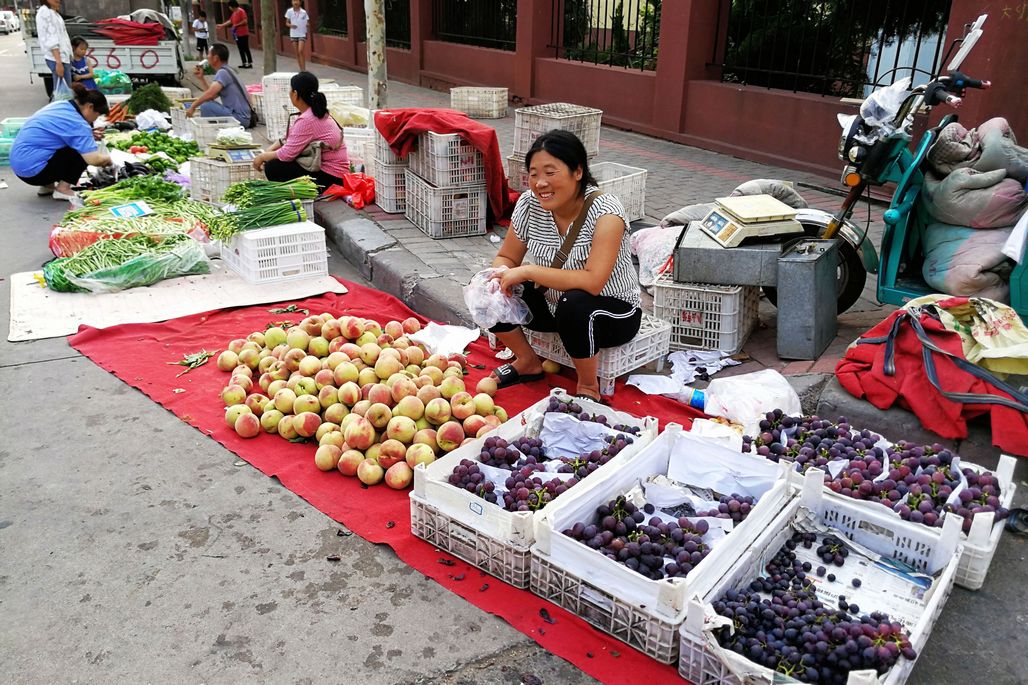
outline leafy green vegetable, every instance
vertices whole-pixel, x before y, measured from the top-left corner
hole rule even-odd
[[[119,135],[106,138],[109,146],[125,151],[134,146],[146,147],[149,153],[163,152],[180,164],[195,156],[200,154],[200,148],[195,142],[182,140],[161,132],[154,131],[150,132],[136,132],[126,139]]]
[[[312,177],[304,176],[284,182],[275,182],[264,180],[251,180],[235,183],[229,186],[224,195],[224,201],[239,208],[248,208],[285,200],[303,199],[315,199],[318,195],[318,188]]]
[[[300,201],[294,201],[276,202],[238,210],[234,212],[227,212],[213,219],[209,225],[211,237],[219,240],[226,241],[242,231],[304,221],[308,220],[306,213]]]
[[[170,100],[161,89],[158,83],[148,83],[148,84],[136,90],[128,100],[126,104],[129,111],[134,115],[136,115],[146,110],[152,109],[163,112],[170,112],[172,105]]]

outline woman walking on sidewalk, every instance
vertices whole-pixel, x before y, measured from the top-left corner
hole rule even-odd
[[[285,12],[286,25],[290,31],[290,38],[293,43],[300,72],[305,71],[305,57],[309,20],[309,14],[303,9],[301,0],[292,0],[292,7]]]
[[[66,84],[70,86],[72,82],[72,74],[71,65],[73,50],[63,17],[60,13],[61,0],[44,0],[37,12],[36,19],[36,25],[40,47],[43,53],[45,61],[51,72],[52,82],[56,87],[58,80],[64,80]],[[53,91],[59,90],[55,87]]]
[[[219,29],[230,27],[230,32],[237,45],[241,61],[240,68],[245,69],[252,68],[252,57],[249,46],[249,40],[248,17],[246,11],[239,5],[237,0],[229,0],[228,7],[233,11],[227,21],[217,25]]]

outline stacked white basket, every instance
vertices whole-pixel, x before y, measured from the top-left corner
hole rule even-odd
[[[204,158],[191,158],[190,163],[190,199],[211,203],[221,203],[228,186],[242,181],[262,179],[264,174],[255,170],[250,162],[230,163],[220,159]]]
[[[289,98],[291,78],[296,74],[289,72],[277,72],[264,76],[262,80],[263,117],[267,128],[266,135],[270,141],[274,141],[284,137],[288,126],[290,114],[296,113]]]
[[[416,148],[409,155],[409,169],[406,173],[406,217],[429,236],[436,239],[486,234],[487,199],[485,170],[482,152],[456,134],[442,134],[429,131],[419,135]]]
[[[373,139],[374,161],[372,174],[376,181],[376,204],[384,211],[388,213],[405,213],[407,208],[406,199],[406,180],[405,173],[408,168],[409,160],[401,158],[394,153],[384,138],[375,126],[373,114],[370,123]]]
[[[463,112],[472,118],[493,119],[506,117],[508,108],[508,89],[503,87],[456,87],[450,89],[451,103],[451,109]]]

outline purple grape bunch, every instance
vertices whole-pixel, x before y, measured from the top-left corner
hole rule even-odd
[[[734,493],[729,495],[723,495],[719,497],[719,503],[716,508],[705,512],[699,512],[695,515],[701,517],[711,517],[727,519],[732,519],[735,525],[737,525],[746,519],[756,504],[756,499],[751,496],[745,496]]]
[[[815,583],[807,577],[808,566],[798,561],[794,551],[799,544],[809,547],[815,540],[811,533],[795,533],[765,567],[765,573],[740,589],[729,590],[712,605],[715,611],[733,621],[733,631],[726,627],[715,631],[719,644],[765,667],[803,682],[845,684],[851,670],[874,669],[879,675],[886,672],[902,657],[913,660],[917,655],[901,625],[879,611],[860,616],[860,608],[840,597],[838,608],[828,607],[818,599]],[[823,575],[824,567],[818,567],[818,575]]]
[[[606,446],[600,449],[585,453],[573,458],[569,457],[560,457],[563,464],[557,471],[561,473],[573,473],[580,478],[586,477],[611,460],[622,450],[635,441],[631,436],[620,433],[614,436],[607,436],[604,440]]]
[[[507,491],[503,496],[503,507],[509,511],[537,511],[578,483],[578,478],[571,478],[566,481],[556,478],[545,480],[541,477],[533,474],[537,473],[532,467],[526,466],[517,470],[506,480],[505,485]]]
[[[709,529],[709,524],[702,520],[692,521],[682,516],[676,521],[667,521],[655,516],[647,520],[647,516],[656,512],[652,504],[646,504],[642,509],[620,496],[596,509],[594,521],[589,523],[580,522],[567,529],[563,533],[648,578],[655,580],[685,576],[709,554],[710,548],[702,539]]]
[[[492,503],[497,503],[497,495],[494,491],[495,487],[494,483],[485,479],[484,474],[480,471],[479,463],[468,459],[463,459],[447,479],[450,484],[465,490]]]
[[[581,421],[588,421],[605,425],[609,424],[606,416],[598,414],[591,414],[583,410],[582,406],[573,399],[566,400],[562,400],[556,397],[550,397],[546,411],[573,415]],[[609,427],[616,431],[637,436],[641,433],[640,427],[624,424],[615,424]]]

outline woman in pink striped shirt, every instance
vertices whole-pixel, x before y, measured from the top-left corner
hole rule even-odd
[[[291,77],[290,101],[299,112],[299,116],[291,120],[285,138],[276,142],[268,149],[255,158],[253,165],[256,170],[263,171],[269,181],[285,181],[307,175],[312,176],[321,188],[336,184],[342,184],[342,176],[349,171],[348,156],[341,128],[328,112],[325,95],[319,92],[318,78],[310,72],[300,72]],[[307,171],[294,160],[314,141],[322,142],[321,169],[315,172]]]

